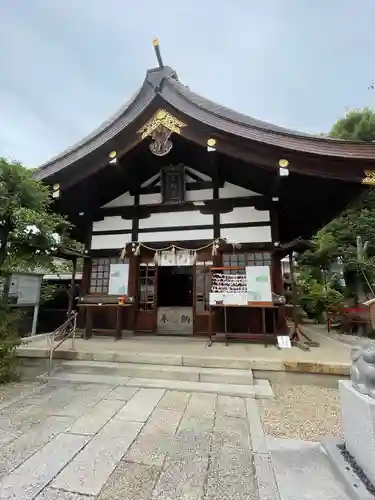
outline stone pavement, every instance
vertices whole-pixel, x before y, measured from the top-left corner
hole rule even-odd
[[[346,495],[331,473],[327,462],[318,445],[277,439],[268,440],[264,434],[256,400],[211,394],[177,392],[155,389],[84,383],[78,384],[49,382],[18,400],[3,404],[0,413],[0,500],[217,500],[225,499],[238,500],[347,499]]]

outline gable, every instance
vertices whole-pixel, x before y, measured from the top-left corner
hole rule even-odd
[[[229,198],[237,198],[255,196],[260,196],[259,193],[246,189],[237,185],[226,182],[222,188],[219,188],[219,197],[220,199]]]
[[[190,167],[185,167],[185,183],[190,189],[186,191],[185,198],[186,202],[205,201],[213,200],[213,188],[207,187],[194,189],[194,184],[203,183],[208,183],[212,181],[210,177]],[[141,186],[140,205],[160,205],[162,202],[161,187],[161,173],[159,172],[144,182]],[[224,186],[219,189],[219,199],[241,198],[255,196],[260,196],[258,193],[231,183],[225,182]],[[128,191],[107,203],[101,208],[114,208],[130,206],[134,206],[134,197]]]

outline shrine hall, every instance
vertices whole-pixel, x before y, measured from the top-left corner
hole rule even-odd
[[[287,333],[286,312],[281,261],[362,193],[375,179],[373,168],[375,145],[314,136],[273,125],[219,105],[195,93],[179,79],[175,70],[163,63],[158,41],[154,41],[154,47],[158,63],[157,67],[147,71],[144,81],[136,93],[118,112],[81,141],[40,167],[34,175],[50,187],[55,210],[66,215],[74,227],[72,236],[85,244],[85,258],[79,298],[79,321],[88,339],[93,335],[128,335],[150,333],[161,335],[209,336],[223,332],[234,337],[274,342],[276,337]]]

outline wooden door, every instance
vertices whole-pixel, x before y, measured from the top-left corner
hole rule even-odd
[[[137,300],[138,304],[136,322],[136,331],[155,332],[157,327],[157,267],[151,259],[142,258],[138,270],[138,296]]]

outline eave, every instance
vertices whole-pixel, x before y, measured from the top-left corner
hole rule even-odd
[[[68,181],[73,171],[79,171],[81,178],[107,166],[109,153],[114,149],[123,156],[137,145],[142,140],[137,131],[159,108],[164,108],[188,126],[181,128],[181,136],[204,147],[208,138],[213,137],[217,140],[217,152],[271,169],[278,169],[278,159],[287,158],[289,162],[289,169],[298,173],[359,183],[363,181],[366,169],[371,169],[375,154],[375,144],[353,142],[317,137],[293,131],[252,118],[219,105],[192,92],[178,80],[175,71],[167,66],[148,71],[142,87],[131,100],[112,117],[86,138],[40,167],[34,176],[48,183]]]

